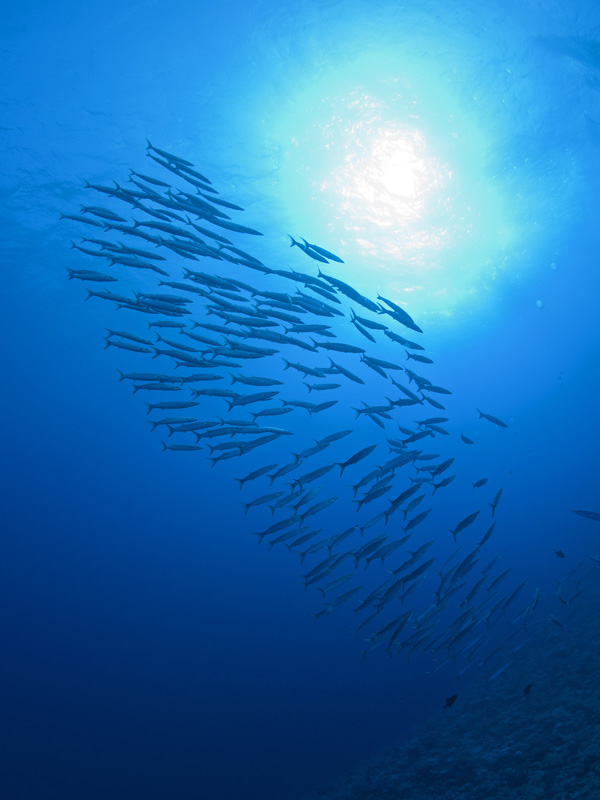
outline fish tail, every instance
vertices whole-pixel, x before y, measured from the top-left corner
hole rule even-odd
[[[107,349],[112,343],[109,338],[110,337],[104,337],[106,343],[104,349]]]
[[[167,450],[168,449],[166,444],[163,440],[162,442],[163,448],[163,452]]]
[[[120,370],[118,368],[117,372],[118,371],[120,376],[119,381],[121,381],[125,379],[125,377],[124,373]]]
[[[134,384],[132,388],[133,390],[134,391],[131,393],[135,394],[138,390],[139,388],[140,387]]]
[[[88,292],[88,296],[85,299],[85,301],[89,300],[94,294],[94,292],[88,289],[85,290]]]
[[[174,432],[174,428],[171,426],[169,425],[167,426],[169,431],[168,437],[171,437]]]
[[[147,415],[152,411],[153,407],[151,403],[145,402],[145,406],[146,404],[148,411],[147,409],[146,415]]]
[[[290,247],[292,247],[295,245],[299,247],[300,247],[299,243],[289,234],[288,235],[289,239],[290,237],[291,243]]]

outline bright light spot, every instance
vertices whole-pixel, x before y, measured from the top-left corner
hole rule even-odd
[[[366,218],[388,231],[395,226],[405,227],[406,223],[422,215],[427,193],[439,180],[431,158],[427,156],[425,138],[419,131],[393,126],[370,132],[353,143],[347,142],[352,155],[346,157],[344,169],[331,179],[338,184],[339,191],[346,200],[345,207],[361,218]],[[360,154],[354,149],[360,147]]]
[[[343,129],[343,158],[332,169],[322,185],[322,190],[339,198],[337,203],[343,215],[347,231],[361,240],[365,253],[387,260],[394,258],[422,261],[421,255],[448,247],[448,231],[440,219],[432,225],[432,216],[447,202],[451,187],[452,171],[431,154],[424,133],[411,125],[370,115],[366,120],[358,120]],[[365,96],[356,101],[358,110],[373,109],[377,104]]]
[[[411,315],[447,320],[466,306],[474,310],[484,296],[492,297],[494,284],[511,265],[510,256],[522,233],[522,216],[516,215],[501,189],[498,166],[490,156],[488,139],[472,116],[448,90],[434,69],[428,72],[421,63],[405,63],[392,74],[385,58],[378,62],[352,60],[352,65],[323,77],[322,82],[307,83],[302,92],[296,92],[288,113],[269,126],[270,141],[277,142],[277,184],[284,222],[281,226],[333,250],[345,259],[342,278],[368,296],[377,291],[405,306]]]
[[[387,191],[402,198],[414,198],[417,191],[418,172],[422,171],[422,165],[412,151],[406,146],[406,142],[400,142],[398,148],[389,153],[389,145],[383,148],[379,142],[375,148],[374,157],[378,159],[374,166],[380,174],[380,181]],[[378,148],[383,152],[377,152]]]

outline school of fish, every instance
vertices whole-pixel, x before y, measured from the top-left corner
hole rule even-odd
[[[300,557],[303,584],[315,597],[314,623],[346,604],[354,610],[355,633],[365,654],[379,647],[391,656],[419,651],[431,656],[431,672],[452,663],[459,676],[471,667],[505,661],[488,680],[502,673],[526,641],[541,596],[538,589],[526,596],[526,580],[511,584],[511,566],[502,567],[502,552],[490,555],[502,487],[483,498],[488,478],[472,483],[473,496],[481,499],[441,527],[428,521],[438,491],[454,483],[453,459],[430,452],[436,438],[450,436],[443,398],[452,392],[408,367],[426,371],[434,365],[421,344],[405,337],[423,332],[400,304],[386,297],[368,298],[329,271],[345,262],[325,247],[290,237],[292,245],[306,257],[304,271],[267,265],[239,245],[239,238],[263,235],[231,218],[243,208],[222,198],[209,179],[189,161],[148,143],[147,156],[159,175],[131,170],[127,184],[85,185],[101,201],[62,217],[85,226],[85,235],[71,246],[96,268],[69,267],[67,277],[85,282],[88,299],[108,303],[127,323],[106,327],[105,347],[133,353],[145,364],[139,371],[120,370],[120,378],[143,396],[152,430],[160,430],[163,451],[205,453],[214,468],[230,459],[239,471],[235,477],[244,494],[260,483],[266,488],[243,500],[244,513],[268,519],[250,533],[270,548],[280,544]],[[587,575],[582,561],[558,584],[556,612],[549,619],[560,628]],[[441,564],[433,545],[444,536],[457,546]],[[347,518],[351,499],[356,506],[356,523],[340,531],[335,519]],[[506,429],[504,420],[478,409],[479,419]],[[489,635],[502,618],[507,624],[498,641]],[[362,390],[370,398],[376,386],[378,402],[353,400]],[[475,443],[461,432],[458,447]],[[596,512],[576,511],[598,521]],[[373,427],[365,436],[364,419]],[[600,556],[590,556],[597,570]]]

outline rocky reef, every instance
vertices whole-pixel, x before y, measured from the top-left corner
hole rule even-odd
[[[599,569],[588,581],[584,592],[561,627],[546,618],[524,649],[514,655],[511,666],[491,681],[489,673],[478,677],[461,692],[454,704],[426,723],[409,739],[361,765],[353,773],[311,794],[306,800],[492,800],[595,800],[600,796],[600,575]]]

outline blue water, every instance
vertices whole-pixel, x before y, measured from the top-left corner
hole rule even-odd
[[[359,364],[365,387],[345,381],[339,407],[310,418],[301,408],[273,423],[294,428],[294,446],[278,440],[269,457],[258,452],[211,467],[202,453],[161,452],[161,434],[150,432],[142,396],[118,379],[117,369],[171,371],[166,359],[142,363],[140,355],[103,347],[106,326],[146,334],[148,321],[95,298],[87,302],[80,281],[66,281],[66,268],[99,268],[69,246],[88,231],[58,216],[106,199],[83,189],[84,182],[125,185],[130,168],[168,179],[145,158],[146,139],[195,163],[225,198],[247,209],[234,220],[259,229],[264,237],[232,236],[232,241],[273,267],[316,272],[316,265],[289,244],[288,232],[338,252],[346,264],[322,267],[372,298],[379,292],[400,302],[425,331],[421,339],[434,366],[408,365],[453,392],[445,413],[428,406],[401,410],[402,425],[427,416],[448,415],[450,436],[437,436],[427,449],[455,459],[456,482],[437,493],[417,544],[435,538],[434,554],[441,565],[454,549],[449,529],[503,488],[496,530],[481,563],[504,551],[501,568],[512,567],[505,591],[529,581],[492,636],[505,644],[515,617],[541,588],[537,625],[560,613],[555,582],[598,548],[598,523],[572,515],[573,508],[598,510],[599,245],[600,15],[593,3],[405,3],[197,3],[177,2],[80,4],[27,2],[3,9],[0,46],[1,236],[4,295],[2,315],[2,525],[0,703],[0,796],[17,800],[128,798],[297,799],[409,733],[471,679],[485,678],[510,659],[502,655],[458,679],[453,664],[437,669],[430,653],[390,658],[379,648],[364,659],[353,613],[345,606],[313,625],[309,614],[321,608],[318,592],[303,589],[299,559],[280,545],[269,551],[250,534],[271,525],[270,512],[254,508],[245,517],[240,503],[269,491],[265,479],[240,491],[233,480],[268,462],[288,463],[289,452],[350,423],[355,433],[303,470],[344,458],[373,442],[387,459],[383,432],[368,420],[354,421],[351,405],[384,402],[390,385]],[[361,464],[322,480],[341,500],[314,520],[320,528],[342,530],[358,519],[346,485],[368,471]],[[376,182],[373,172],[390,173],[390,162],[376,160],[373,147],[390,141],[410,148],[417,193]],[[277,292],[289,289],[241,266],[226,273]],[[406,604],[424,612],[436,584],[433,576]],[[336,321],[339,340],[370,347],[346,321]],[[287,370],[284,394],[308,399],[299,377]],[[404,352],[383,341],[369,353],[403,363]],[[477,407],[508,421],[506,431],[477,418]],[[156,282],[124,272],[117,289]],[[206,401],[207,418],[227,410],[222,400]],[[361,523],[386,506],[383,500],[361,510]],[[297,349],[289,359],[312,364],[317,356]],[[377,565],[356,574],[374,588]],[[242,365],[249,374],[265,374],[259,361]],[[485,475],[490,482],[475,495],[470,484]],[[461,431],[476,441],[472,448],[460,443]],[[218,263],[191,266],[218,273]]]

